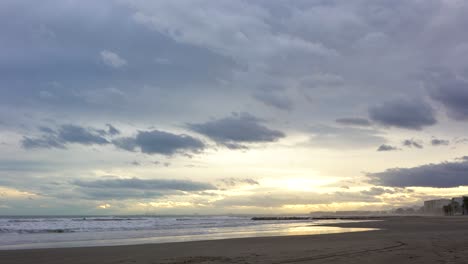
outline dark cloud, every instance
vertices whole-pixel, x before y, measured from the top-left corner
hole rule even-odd
[[[108,130],[107,132],[108,134],[113,136],[115,135],[119,135],[120,133],[120,131],[116,128],[110,124],[106,124],[107,128],[108,126]]]
[[[91,129],[87,129],[79,126],[73,125],[64,125],[59,128],[58,134],[58,140],[68,143],[74,143],[86,145],[98,144],[99,145],[108,144],[109,142],[107,139],[101,136],[96,133]]]
[[[57,132],[52,129],[48,127],[41,126],[38,128],[39,130],[40,131],[47,134],[57,134],[55,133]]]
[[[156,153],[170,155],[180,151],[184,151],[199,152],[204,149],[205,146],[203,142],[197,139],[187,135],[181,134],[179,135],[161,131],[154,130],[152,131],[140,131],[137,135],[135,140],[137,145],[140,147],[143,153],[151,154]]]
[[[130,137],[120,138],[113,141],[114,145],[125,150],[131,151],[135,151],[136,148],[139,148],[141,152],[148,154],[153,154],[172,155],[178,153],[182,153],[185,151],[196,153],[200,152],[205,148],[205,144],[201,141],[188,135],[180,134],[174,134],[167,132],[156,130],[150,131],[139,131],[135,137]]]
[[[197,124],[188,124],[187,126],[191,129],[210,138],[218,143],[230,148],[244,148],[243,143],[273,142],[285,136],[283,132],[271,129],[261,124],[264,121],[246,113],[242,113],[240,114],[234,114],[233,116]]]
[[[438,146],[449,145],[450,143],[450,141],[448,140],[434,138],[431,140],[431,144],[434,146]]]
[[[392,151],[399,150],[398,148],[390,145],[384,144],[383,144],[379,146],[377,150],[377,151],[381,152],[388,151]]]
[[[123,138],[119,138],[112,140],[112,143],[117,147],[124,150],[129,151],[136,151],[137,146],[136,139],[132,137],[121,137]]]
[[[408,187],[412,186],[442,188],[448,188],[468,185],[468,160],[462,159],[464,160],[453,162],[444,162],[436,164],[429,164],[411,168],[394,168],[388,169],[382,172],[374,173],[370,173],[366,174],[371,178],[371,183],[383,186],[400,187]]]
[[[259,185],[259,182],[253,179],[249,178],[225,178],[220,180],[224,185],[229,186],[246,185]]]
[[[422,143],[420,143],[420,142],[413,139],[407,139],[402,142],[402,144],[403,146],[408,147],[414,147],[420,149],[424,148],[423,147]]]
[[[428,103],[418,100],[400,99],[402,100],[387,101],[380,105],[369,108],[369,115],[372,120],[385,126],[395,127],[408,129],[419,130],[426,126],[430,126],[436,124],[437,122],[433,108]]]
[[[64,149],[65,147],[63,143],[59,141],[57,137],[52,136],[48,135],[50,136],[43,136],[39,138],[32,138],[24,136],[22,140],[21,141],[21,146],[25,149],[46,148],[59,148]]]
[[[22,147],[26,149],[39,148],[65,148],[65,145],[72,143],[86,145],[91,145],[95,144],[100,145],[104,145],[110,143],[106,138],[102,136],[103,132],[100,130],[92,128],[85,128],[80,126],[74,125],[62,125],[56,130],[46,127],[40,127],[39,130],[45,134],[38,137],[33,138],[24,136],[21,142]]]
[[[267,105],[281,110],[285,110],[287,111],[292,110],[293,106],[293,104],[291,100],[284,94],[280,94],[280,93],[269,90],[258,90],[253,96],[255,99]]]
[[[432,99],[441,103],[447,110],[450,117],[457,120],[468,120],[468,82],[465,80],[456,77],[453,73],[445,71],[440,71],[436,72],[432,71],[432,77],[428,82],[427,86],[428,86],[430,95]]]
[[[343,125],[364,126],[370,126],[371,124],[369,120],[364,118],[356,118],[350,117],[352,118],[342,118],[336,119],[336,122]]]
[[[37,138],[23,137],[21,143],[24,149],[43,148],[65,148],[66,144],[99,145],[112,144],[117,147],[129,151],[135,151],[139,150],[144,153],[153,154],[172,155],[176,153],[180,153],[184,154],[184,151],[198,153],[205,148],[204,143],[198,139],[182,134],[179,135],[157,130],[147,131],[139,131],[135,137],[126,137],[116,138],[110,141],[105,136],[111,137],[121,133],[116,128],[109,124],[107,130],[91,128],[87,128],[75,125],[62,125],[56,130],[43,127],[39,129],[45,134]]]

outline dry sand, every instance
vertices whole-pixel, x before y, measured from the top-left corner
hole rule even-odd
[[[174,264],[184,263],[193,264],[202,263],[206,264],[211,263],[322,263],[370,263],[374,264],[385,263],[425,263],[468,263],[468,217],[396,217],[377,222],[354,223],[335,225],[345,227],[364,227],[381,228],[381,230],[365,232],[321,235],[233,239],[161,244],[122,246],[26,250],[0,251],[0,264],[24,263],[41,264],[66,264],[89,263],[95,264],[120,263],[169,263]]]

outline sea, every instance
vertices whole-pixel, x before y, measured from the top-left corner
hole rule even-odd
[[[357,220],[277,220],[259,221],[252,220],[250,216],[204,216],[193,215],[189,216],[46,216],[0,217],[0,250],[75,247],[125,245],[178,242],[237,238],[277,236],[306,235],[367,231],[374,230],[367,228],[346,228],[323,226],[327,224],[353,222]]]

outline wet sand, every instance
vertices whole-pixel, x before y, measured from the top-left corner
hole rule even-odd
[[[5,264],[25,263],[40,264],[44,263],[51,264],[59,263],[76,264],[90,263],[97,264],[152,263],[179,264],[186,263],[193,264],[200,263],[204,264],[213,263],[320,263],[371,263],[375,264],[382,263],[468,263],[468,217],[393,217],[383,221],[341,224],[333,226],[351,227],[381,228],[381,230],[364,232],[307,236],[267,237],[218,240],[160,244],[121,246],[23,250],[0,251],[0,263]]]

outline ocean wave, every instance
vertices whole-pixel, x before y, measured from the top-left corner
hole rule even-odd
[[[23,234],[39,234],[82,233],[99,233],[119,231],[124,232],[131,231],[142,232],[146,230],[152,232],[171,232],[176,233],[185,232],[189,233],[200,229],[207,230],[223,228],[232,228],[238,226],[259,224],[247,218],[224,216],[181,216],[177,217],[131,216],[73,216],[71,217],[60,217],[48,218],[44,217],[28,218],[6,218],[0,219],[0,233]]]
[[[0,228],[0,233],[14,233],[23,234],[50,233],[71,233],[75,232],[75,230],[69,229],[12,229]]]
[[[61,219],[39,219],[36,218],[32,219],[11,219],[6,222],[13,223],[31,223],[48,222],[53,222],[64,221]]]
[[[34,222],[32,223],[37,222],[41,222],[41,220],[33,219],[12,219],[7,221],[10,223],[23,223]]]
[[[75,221],[91,221],[102,222],[119,221],[142,221],[147,219],[141,218],[88,218],[84,217],[79,219],[78,218],[72,219],[70,220]]]

